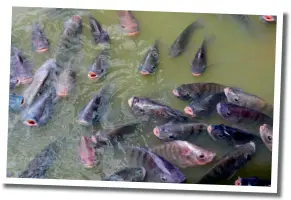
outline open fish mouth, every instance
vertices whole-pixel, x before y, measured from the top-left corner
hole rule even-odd
[[[89,126],[90,124],[90,123],[82,119],[80,119],[76,121],[81,125],[85,126]]]
[[[98,78],[99,76],[94,72],[89,72],[88,74],[88,78],[92,80],[94,80]]]
[[[65,90],[57,92],[57,96],[61,97],[65,97],[68,96],[68,92]]]
[[[213,136],[212,132],[214,128],[212,125],[210,125],[207,127],[207,131],[210,137],[215,141],[218,140]]]
[[[148,75],[151,74],[147,71],[143,70],[139,72],[141,73],[140,74],[144,75]]]
[[[44,48],[38,48],[36,51],[39,53],[47,52],[48,50],[48,48],[46,47],[42,47]]]
[[[24,124],[31,127],[37,127],[38,125],[36,121],[32,119],[27,119],[29,120],[26,120],[25,119]]]
[[[133,105],[134,97],[131,97],[128,101],[129,106],[132,107]]]
[[[179,90],[175,89],[171,92],[176,96],[179,97],[180,96],[178,91]]]
[[[160,133],[159,128],[155,127],[153,130],[153,134],[157,137],[159,138],[160,137]]]
[[[192,107],[186,106],[184,109],[184,111],[186,114],[191,116],[193,117],[197,116],[195,114],[191,108]]]

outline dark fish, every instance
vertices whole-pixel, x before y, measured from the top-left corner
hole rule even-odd
[[[210,115],[215,109],[217,104],[218,103],[225,100],[226,98],[225,94],[223,93],[215,93],[217,94],[213,94],[201,99],[193,99],[189,104],[189,105],[184,108],[184,112],[189,115],[193,117],[206,117]]]
[[[243,144],[249,142],[254,139],[254,136],[251,134],[245,131],[239,129],[224,125],[225,124],[220,124],[218,125],[209,125],[207,129],[208,132],[210,137],[215,141],[221,141],[225,142],[230,145],[238,145]]]
[[[13,46],[11,48],[11,69],[14,70],[14,75],[16,76],[17,80],[17,85],[24,84],[22,85],[30,84],[33,80],[32,64],[28,59],[17,47]]]
[[[109,66],[108,57],[108,52],[105,50],[103,50],[97,55],[90,69],[89,68],[88,77],[89,79],[93,80],[102,78],[106,73],[107,70]]]
[[[229,152],[224,155],[220,160],[220,161],[213,166],[203,177],[198,183],[199,184],[216,184],[221,181],[230,179],[237,171],[239,169],[245,166],[255,153],[256,149],[256,147],[255,143],[251,141],[243,145],[239,145],[235,147]]]
[[[33,51],[35,51],[39,53],[47,52],[49,48],[49,42],[45,34],[43,29],[40,27],[39,23],[35,22],[32,26],[32,47]]]
[[[45,174],[47,170],[51,167],[57,158],[58,154],[60,150],[60,142],[61,142],[65,141],[62,139],[61,140],[57,140],[51,143],[43,149],[41,151],[29,164],[27,169],[19,175],[19,178],[45,178]]]
[[[33,103],[26,108],[25,109],[22,114],[22,119],[24,124],[28,126],[33,127],[41,126],[47,123],[51,118],[52,113],[56,96],[55,88],[52,87],[37,97]]]
[[[259,129],[260,135],[261,138],[264,143],[269,150],[272,151],[272,146],[273,140],[272,142],[273,129],[270,125],[266,124],[262,124],[264,125],[261,125]]]
[[[177,183],[181,183],[185,181],[186,179],[182,172],[176,167],[161,157],[155,154],[150,150],[146,148],[134,147],[126,147],[125,150],[126,153],[126,157],[130,165],[134,167],[143,167],[147,170],[146,176],[144,181],[147,182]]]
[[[175,40],[169,49],[168,54],[168,56],[172,58],[181,55],[185,50],[189,42],[190,36],[197,28],[202,28],[204,27],[199,20],[196,20],[185,28]]]
[[[263,15],[259,17],[260,21],[264,22],[265,23],[271,23],[275,24],[277,21],[277,16],[271,15]]]
[[[254,125],[258,124],[260,125],[265,123],[271,125],[273,124],[273,119],[270,117],[262,113],[252,109],[240,106],[230,103],[218,103],[217,106],[217,111],[218,113],[223,119],[233,123],[244,125]]]
[[[153,130],[153,134],[158,138],[161,140],[165,141],[182,140],[187,140],[190,136],[194,135],[197,136],[201,134],[199,133],[206,132],[207,132],[207,129],[208,125],[203,123],[176,123],[171,122],[158,126],[156,126]]]
[[[140,30],[139,24],[137,20],[134,16],[131,11],[118,11],[117,13],[119,18],[119,22],[124,32],[129,36],[137,36],[135,35],[139,34]]]
[[[94,124],[98,122],[100,119],[102,115],[101,111],[102,107],[107,106],[104,104],[107,104],[107,98],[105,97],[108,87],[106,86],[102,88],[98,90],[98,91],[90,100],[80,111],[78,115],[78,120],[76,121],[80,122],[78,123],[84,126],[89,126]]]
[[[129,106],[131,107],[134,113],[135,114],[139,116],[153,116],[159,119],[162,119],[168,121],[168,120],[173,121],[171,120],[182,121],[187,121],[190,119],[187,117],[181,112],[170,107],[166,105],[161,104],[148,98],[138,97],[132,96],[128,101]]]
[[[104,178],[103,181],[122,181],[137,182],[141,182],[145,179],[146,173],[146,172],[145,168],[141,167],[129,168],[127,167],[120,170],[109,176]]]
[[[14,94],[15,93],[10,93],[9,96],[9,112],[17,112],[21,110],[21,109],[24,104],[24,98],[22,96]]]
[[[187,100],[198,99],[212,95],[218,93],[224,92],[224,89],[226,86],[220,84],[214,83],[192,83],[188,84],[183,84],[178,87],[171,92],[177,97],[183,100]]]
[[[257,177],[238,177],[238,178],[235,182],[234,184],[238,186],[271,186],[271,181],[269,180],[260,179]]]
[[[148,75],[154,73],[155,70],[159,61],[158,43],[158,41],[156,40],[153,46],[150,47],[145,56],[143,60],[141,65],[139,67],[139,72],[143,75]]]
[[[56,77],[55,74],[56,64],[56,60],[54,59],[50,59],[46,61],[45,61],[41,67],[35,72],[32,83],[26,88],[23,94],[24,100],[25,98],[25,103],[26,105],[30,105],[32,103],[39,93],[46,89],[46,86],[50,87],[52,86],[54,82]]]
[[[236,88],[228,87],[224,89],[224,92],[227,98],[228,102],[241,106],[253,109],[254,110],[258,110],[256,111],[262,112],[268,115],[273,113],[273,105],[272,105],[268,103],[263,99],[255,95],[245,92],[238,88]]]
[[[108,33],[104,30],[99,22],[90,14],[89,15],[89,20],[91,31],[92,36],[96,44],[103,43],[109,43],[110,41],[110,39]]]
[[[78,149],[79,157],[79,158],[85,168],[92,168],[101,163],[100,162],[96,157],[96,154],[93,142],[92,141],[89,137],[85,136],[81,136],[79,143]]]
[[[214,38],[214,36],[211,38],[206,38],[204,37],[203,41],[196,54],[191,64],[191,72],[193,76],[198,76],[202,75],[205,71],[208,65],[207,64],[207,55],[206,44],[210,42],[211,41],[209,40]]]
[[[69,95],[70,91],[74,88],[76,81],[76,74],[75,70],[71,67],[67,67],[69,68],[64,69],[64,71],[58,76],[56,86],[56,92],[58,97],[65,97]]]
[[[213,160],[216,155],[216,153],[193,144],[186,141],[176,140],[175,141],[167,142],[161,145],[157,146],[152,149],[152,152],[162,157],[171,163],[180,168],[185,168],[198,166],[205,165],[213,161]]]

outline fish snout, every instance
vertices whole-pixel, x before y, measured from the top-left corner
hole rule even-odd
[[[24,123],[26,125],[32,127],[37,127],[38,125],[38,123],[33,119],[27,119],[29,120],[25,120]]]
[[[239,176],[239,178],[235,180],[234,185],[240,186],[241,184],[241,178]]]
[[[153,134],[157,137],[159,138],[160,136],[160,131],[158,127],[155,127],[153,130]]]
[[[228,87],[226,88],[224,88],[224,92],[226,96],[229,94],[230,90],[230,88]]]
[[[150,73],[148,71],[142,70],[141,69],[140,74],[145,75],[149,75]]]
[[[133,105],[134,97],[131,97],[128,101],[129,106],[132,107]]]
[[[30,84],[33,80],[33,78],[29,77],[31,78],[28,78],[18,79],[18,83],[17,81],[18,85],[22,84],[26,85],[24,84]]]
[[[94,80],[98,78],[98,75],[94,72],[89,72],[88,74],[88,78],[92,80]]]
[[[179,90],[175,89],[172,91],[173,95],[174,95],[178,97],[180,96],[178,91]]]
[[[196,116],[193,111],[191,107],[189,106],[187,106],[184,108],[184,112],[189,115],[193,117],[195,117]]]
[[[201,76],[203,74],[199,73],[193,73],[191,74],[195,77]]]
[[[266,130],[267,126],[268,125],[264,124],[260,126],[259,129],[260,132],[264,132]]]

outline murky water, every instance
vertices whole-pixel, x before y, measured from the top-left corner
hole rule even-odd
[[[256,94],[272,104],[274,95],[274,81],[276,25],[265,25],[258,20],[258,16],[251,16],[252,23],[256,29],[253,35],[226,16],[220,17],[214,14],[170,13],[156,12],[133,12],[140,24],[141,31],[139,37],[131,38],[123,35],[119,27],[116,11],[86,10],[79,10],[53,11],[48,9],[22,8],[13,8],[12,31],[12,43],[18,46],[30,59],[34,64],[34,72],[47,60],[55,56],[56,45],[62,29],[64,21],[74,14],[85,15],[88,11],[102,24],[104,29],[108,31],[111,39],[110,52],[111,50],[110,68],[104,80],[99,82],[92,82],[87,77],[87,71],[93,60],[103,47],[94,43],[91,36],[87,17],[83,17],[82,49],[76,56],[78,61],[77,84],[69,99],[63,100],[56,105],[55,112],[48,124],[38,128],[30,128],[23,125],[19,114],[9,114],[8,169],[15,177],[24,170],[37,153],[47,145],[56,139],[65,136],[67,141],[61,151],[57,160],[47,173],[47,177],[52,179],[99,180],[105,175],[109,175],[122,166],[121,160],[113,155],[113,148],[107,148],[102,165],[92,169],[84,169],[78,160],[77,147],[80,135],[90,135],[92,130],[80,126],[76,122],[78,112],[101,86],[107,83],[113,83],[115,87],[108,112],[99,126],[94,127],[95,130],[136,120],[129,108],[127,101],[132,95],[149,97],[182,111],[186,104],[172,95],[171,90],[180,84],[195,82],[211,82],[240,87],[250,93]],[[237,176],[258,176],[262,178],[271,178],[271,154],[261,142],[256,140],[257,148],[255,158],[230,179],[223,183],[232,184]],[[192,38],[186,52],[179,57],[171,60],[167,55],[169,46],[186,26],[198,18],[202,19],[205,24],[205,28],[198,31]],[[212,64],[201,77],[192,77],[189,64],[202,41],[204,35],[215,34],[216,40],[208,47],[208,63]],[[159,48],[161,61],[156,72],[151,76],[144,77],[137,73],[137,67],[147,49],[157,38],[159,42]],[[50,41],[50,52],[42,54],[33,53],[31,49],[31,25],[34,20],[40,21],[44,26],[45,32]],[[152,147],[161,143],[152,133],[153,125],[142,125],[135,133],[127,138],[122,144]],[[192,140],[196,144],[216,151],[218,158],[231,149],[223,144],[216,144],[206,135]],[[213,164],[182,170],[190,182],[195,182],[201,178]],[[213,114],[209,119],[205,119],[205,123],[222,123],[229,124],[221,119],[217,114]],[[20,95],[24,88],[17,88],[14,92]]]

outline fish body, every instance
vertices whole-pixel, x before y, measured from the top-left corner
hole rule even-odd
[[[141,167],[133,167],[131,168],[127,167],[118,171],[111,175],[104,178],[103,181],[120,181],[137,182],[142,182],[144,179],[146,175],[146,171],[145,168]]]
[[[92,80],[94,80],[102,78],[106,73],[109,66],[108,57],[108,53],[105,49],[98,54],[94,60],[92,65],[88,72],[88,78]]]
[[[90,27],[91,34],[96,44],[103,43],[108,43],[110,42],[110,38],[108,33],[104,30],[99,22],[91,15],[89,15],[89,19]]]
[[[49,42],[46,36],[44,31],[40,26],[38,22],[34,22],[32,26],[32,39],[31,37],[32,43],[32,50],[39,53],[47,52],[49,49]]]
[[[239,178],[235,181],[235,185],[240,186],[271,186],[271,182],[272,181],[268,180],[261,179],[257,177],[237,177]]]
[[[134,36],[138,35],[140,31],[140,27],[138,22],[137,20],[131,11],[118,11],[117,13],[119,18],[119,22],[122,29],[123,29],[124,33],[131,37]]]
[[[148,75],[154,73],[155,69],[156,69],[157,65],[159,62],[159,56],[158,45],[158,41],[156,40],[153,46],[152,45],[146,53],[142,63],[139,67],[139,70],[140,74],[144,75]]]

